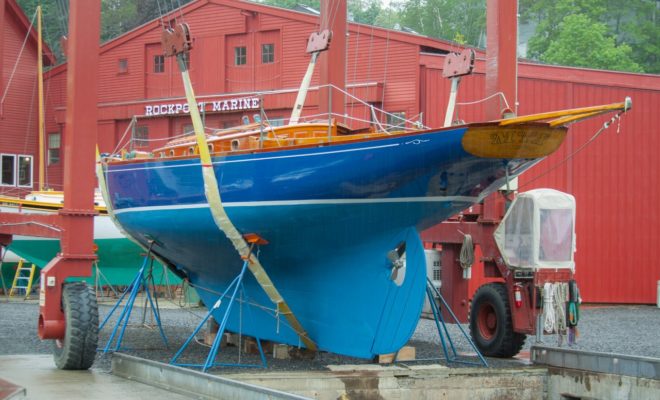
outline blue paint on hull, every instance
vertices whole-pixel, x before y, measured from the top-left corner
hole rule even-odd
[[[405,344],[415,329],[423,303],[426,272],[423,248],[417,232],[464,209],[501,185],[505,164],[502,160],[480,159],[465,153],[460,144],[465,128],[332,146],[213,158],[226,212],[239,231],[257,234],[271,242],[259,250],[259,258],[274,283],[314,342],[323,350],[366,358],[395,351]],[[231,244],[215,225],[205,201],[199,160],[188,159],[141,162],[109,166],[106,172],[109,192],[119,221],[128,232],[144,242],[151,236],[163,244],[154,250],[188,274],[206,305],[211,306],[240,270],[242,263]],[[272,304],[252,276],[247,274],[240,311],[236,307],[229,322],[229,329],[265,339],[296,345],[300,344],[298,336],[274,310]],[[400,286],[390,279],[391,265],[386,253],[406,241],[406,276]],[[533,164],[523,159],[509,163],[519,172]],[[224,305],[216,313],[217,318],[224,309]]]

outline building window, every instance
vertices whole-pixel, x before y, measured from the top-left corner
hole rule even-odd
[[[148,147],[149,131],[148,126],[139,126],[134,129],[133,144],[136,147]]]
[[[272,63],[274,62],[274,44],[262,44],[261,49],[262,47],[262,62],[263,64]]]
[[[154,73],[161,73],[165,72],[165,60],[164,55],[155,55],[154,58]]]
[[[184,124],[182,128],[182,134],[190,134],[194,133],[194,128],[192,124]]]
[[[386,114],[387,118],[386,123],[386,129],[389,131],[395,131],[404,129],[406,123],[405,116],[405,112],[394,112],[392,113]]]
[[[3,154],[0,156],[1,176],[0,184],[4,186],[15,186],[15,163],[16,155]]]
[[[247,62],[247,48],[243,46],[244,47],[235,47],[234,51],[235,55],[235,65],[245,65]]]
[[[124,58],[125,59],[119,59],[118,62],[118,73],[120,74],[124,74],[128,73],[128,60]]]
[[[48,165],[58,164],[60,160],[61,137],[60,133],[48,133]]]
[[[33,163],[33,157],[26,155],[18,155],[18,186],[32,187]]]

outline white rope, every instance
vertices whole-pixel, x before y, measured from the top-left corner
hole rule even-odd
[[[553,296],[552,283],[546,282],[543,287],[543,320],[544,332],[551,333],[555,331],[555,316],[553,304]]]
[[[465,269],[470,268],[473,264],[475,259],[473,242],[472,238],[470,234],[465,234],[463,242],[460,253],[459,261],[462,268]]]
[[[567,328],[566,319],[566,303],[568,300],[568,285],[564,282],[559,283],[555,283],[553,286],[554,294],[553,293],[554,301],[554,311],[556,318],[556,329],[558,334],[561,335],[565,333]]]
[[[330,84],[331,85],[326,85],[344,94],[350,98],[366,106],[377,110],[381,113],[392,117],[398,119],[402,121],[410,124],[420,126],[419,121],[413,121],[388,112],[383,109],[379,109],[361,99],[354,96],[342,89]],[[424,128],[428,128],[422,124],[421,127]]]
[[[111,154],[116,154],[119,149],[125,146],[124,144],[122,147],[122,143],[132,126],[136,121],[136,118],[134,117],[129,124],[126,129],[124,133],[118,142],[117,146],[116,147]]]
[[[470,234],[464,234],[463,244],[462,245],[459,258],[459,262],[462,268],[462,275],[463,279],[471,279],[471,268],[475,260],[473,240]]]
[[[568,284],[564,282],[554,283],[546,282],[543,287],[543,321],[544,331],[547,333],[556,333],[561,336],[565,333],[567,328],[565,306],[568,299]]]
[[[510,109],[509,105],[503,92],[497,92],[485,98],[473,101],[467,102],[457,102],[456,105],[472,105],[484,102],[488,100],[497,96],[501,97],[505,104],[507,109]]]

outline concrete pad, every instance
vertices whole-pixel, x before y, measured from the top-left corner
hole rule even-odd
[[[104,372],[94,370],[88,371],[63,371],[56,368],[51,355],[11,355],[9,356],[0,356],[0,377],[16,385],[24,387],[27,391],[27,399],[44,400],[74,399],[123,400],[139,400],[147,398],[157,398],[161,400],[177,400],[189,399],[183,396],[140,383],[117,377]]]

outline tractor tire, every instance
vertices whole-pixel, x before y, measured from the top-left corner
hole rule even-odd
[[[515,356],[522,349],[527,335],[514,332],[510,306],[506,286],[502,283],[491,283],[480,287],[473,298],[470,313],[470,332],[474,342],[483,355],[492,357],[507,358]]]
[[[57,368],[65,370],[85,370],[90,368],[94,362],[98,343],[98,308],[96,296],[92,288],[87,286],[85,282],[65,283],[62,294],[62,306],[66,323],[64,339],[54,340],[54,358]]]

